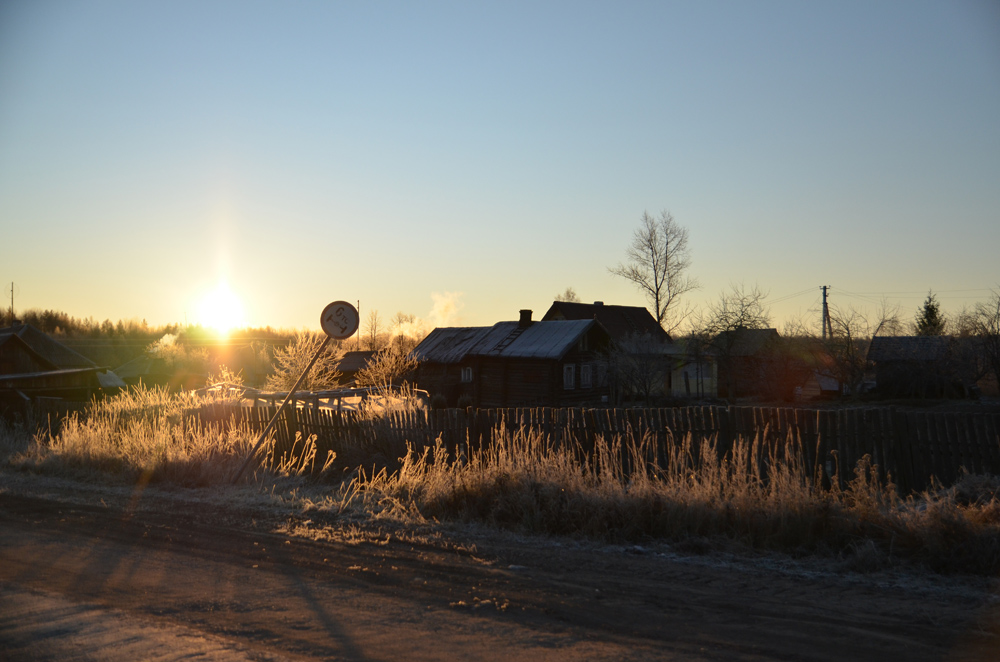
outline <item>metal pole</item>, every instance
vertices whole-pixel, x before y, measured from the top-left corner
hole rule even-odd
[[[244,473],[248,466],[254,458],[268,435],[273,428],[279,416],[292,398],[300,385],[331,339],[328,334],[324,341],[296,381],[275,414],[262,432],[255,445],[233,479],[233,484],[237,483]]]
[[[832,325],[830,318],[827,299],[829,286],[821,286],[822,294],[822,337],[825,341],[828,337],[832,340]]]

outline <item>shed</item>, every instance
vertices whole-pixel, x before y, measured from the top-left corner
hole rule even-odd
[[[80,400],[87,400],[97,391],[124,387],[125,383],[112,371],[97,364],[28,324],[17,324],[0,330],[0,390],[5,398],[23,401],[41,397]]]
[[[965,366],[971,352],[964,351],[963,342],[976,342],[976,339],[963,339],[946,336],[888,336],[872,338],[867,357],[874,366],[877,392],[883,395],[897,397],[951,397],[965,395],[973,384],[974,378],[968,376],[976,371]]]

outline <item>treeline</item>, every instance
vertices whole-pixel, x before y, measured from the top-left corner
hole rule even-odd
[[[274,366],[277,358],[291,352],[293,379],[312,355],[322,333],[264,327],[254,327],[230,330],[223,338],[215,330],[198,325],[151,325],[144,319],[112,320],[78,319],[62,311],[30,309],[19,313],[19,321],[32,325],[101,366],[116,369],[144,355],[162,359],[171,370],[208,376],[217,375],[224,369],[234,375],[238,374],[251,386],[262,387],[275,372],[282,372],[281,365]],[[405,357],[425,334],[412,315],[400,313],[385,323],[377,312],[373,310],[355,336],[347,340],[330,342],[327,353],[334,363],[347,351],[360,350],[380,352],[392,348],[392,357]]]
[[[269,327],[234,329],[222,339],[214,330],[197,325],[168,324],[151,326],[145,319],[111,320],[80,319],[61,311],[30,309],[17,314],[20,321],[32,325],[100,365],[115,368],[147,353],[168,354],[172,362],[188,362],[204,370],[212,371],[228,360],[234,360],[233,351],[240,349],[250,350],[269,361],[269,356],[275,346],[285,346],[294,336],[296,331]]]

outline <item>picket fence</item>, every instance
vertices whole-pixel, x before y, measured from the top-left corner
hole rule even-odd
[[[799,447],[807,464],[823,476],[849,480],[858,461],[869,455],[883,480],[891,479],[903,493],[928,489],[933,478],[947,486],[964,473],[1000,475],[1000,413],[959,413],[902,410],[891,407],[865,407],[841,409],[813,409],[723,406],[673,408],[587,409],[564,408],[460,409],[396,411],[374,420],[360,418],[356,413],[306,407],[285,409],[274,431],[277,446],[288,450],[299,432],[304,438],[315,434],[321,458],[328,449],[339,453],[347,448],[368,445],[382,448],[429,447],[439,439],[446,445],[452,457],[491,442],[495,431],[525,429],[540,434],[551,444],[569,443],[586,451],[599,438],[647,439],[652,462],[665,462],[671,445],[681,443],[687,435],[697,444],[707,439],[713,441],[720,455],[729,451],[736,439],[755,439],[775,449],[790,443]],[[211,404],[194,411],[197,425],[245,425],[260,432],[278,408]]]

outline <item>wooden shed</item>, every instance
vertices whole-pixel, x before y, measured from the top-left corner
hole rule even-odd
[[[25,324],[18,324],[0,330],[0,399],[10,402],[27,402],[37,398],[55,398],[86,401],[101,390],[117,389],[126,385],[115,374],[55,340],[33,326]]]

